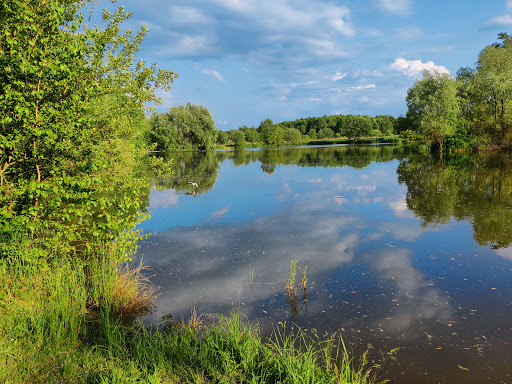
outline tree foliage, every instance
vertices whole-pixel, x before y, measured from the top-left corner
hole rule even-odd
[[[407,94],[408,116],[417,127],[418,131],[425,136],[432,138],[433,141],[437,142],[442,153],[444,141],[447,137],[453,134],[455,130],[459,116],[460,105],[457,96],[457,89],[455,80],[449,75],[435,72],[424,71],[422,79],[416,81],[413,87],[409,89]]]
[[[10,237],[15,231],[27,230],[32,238],[49,247],[58,247],[66,251],[87,251],[99,244],[110,244],[123,231],[137,221],[139,206],[145,195],[140,190],[141,185],[134,185],[135,196],[129,198],[109,172],[120,174],[126,173],[142,143],[141,137],[145,122],[142,103],[159,101],[154,92],[156,88],[167,89],[176,75],[170,70],[161,70],[154,65],[147,67],[143,61],[133,63],[133,58],[146,34],[145,26],[134,36],[130,30],[122,31],[120,25],[132,15],[120,7],[114,13],[103,11],[103,27],[88,25],[79,11],[84,2],[67,0],[4,0],[0,6],[0,225],[3,237]],[[118,199],[107,198],[110,193],[119,193]]]
[[[476,99],[475,107],[476,122],[480,129],[480,133],[486,136],[491,143],[501,145],[499,144],[511,145],[512,139],[512,37],[506,34],[500,34],[499,37],[503,43],[498,43],[485,47],[481,52],[477,61],[476,72],[472,84],[473,95]]]
[[[245,147],[245,135],[243,131],[239,129],[237,130],[233,130],[231,133],[232,138],[235,148],[241,148]]]
[[[156,143],[158,150],[165,152],[180,149],[196,148],[202,150],[212,149],[217,139],[217,131],[214,120],[207,108],[197,105],[193,105],[189,103],[185,106],[179,106],[171,107],[168,113],[153,114],[151,120],[151,129],[150,136],[152,142]]]

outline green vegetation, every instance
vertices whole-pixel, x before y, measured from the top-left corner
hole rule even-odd
[[[472,224],[474,240],[481,246],[490,246],[495,249],[509,247],[512,243],[512,218],[509,214],[512,208],[512,156],[507,153],[485,153],[471,153],[445,156],[441,159],[422,155],[410,155],[408,159],[402,162],[397,170],[399,182],[405,184],[408,190],[406,198],[407,206],[418,217],[422,220],[425,227],[448,223],[451,219],[468,221]]]
[[[299,267],[299,269],[301,273],[301,289],[302,291],[306,291],[307,289],[307,280],[308,282],[307,275],[307,264],[303,269]]]
[[[303,269],[299,267],[301,274],[301,285],[302,304],[299,309],[297,294],[297,288],[295,282],[296,278],[297,266],[297,260],[292,260],[290,264],[290,269],[289,276],[286,282],[285,286],[287,303],[289,304],[292,321],[294,321],[301,311],[307,312],[307,294],[307,278],[306,274],[307,268],[307,264]]]
[[[406,140],[418,143],[433,142],[442,153],[444,142],[451,149],[507,147],[512,146],[512,37],[504,32],[498,36],[502,42],[485,47],[479,55],[475,69],[461,67],[455,78],[445,74],[425,72],[422,79],[416,81],[415,85],[409,89],[407,96],[408,111],[406,117],[400,123],[401,128],[396,132],[403,132]]]
[[[139,323],[127,323],[126,318],[150,306],[152,293],[140,278],[139,269],[134,273],[120,269],[117,263],[105,262],[88,269],[70,259],[30,265],[32,258],[20,251],[20,255],[0,261],[0,381],[8,383],[134,383],[138,382],[157,383],[235,382],[254,383],[376,383],[376,372],[366,367],[367,361],[355,362],[350,358],[341,340],[333,337],[323,342],[314,342],[302,332],[291,334],[285,325],[278,326],[269,341],[263,341],[257,329],[241,322],[239,314],[235,312],[229,317],[216,317],[209,321],[193,316],[189,322],[168,323],[152,329],[145,328]]]
[[[385,162],[394,159],[401,159],[407,155],[406,149],[401,146],[393,145],[387,146],[344,146],[328,148],[287,148],[278,150],[274,149],[265,149],[258,151],[220,151],[216,153],[219,162],[228,159],[233,159],[234,166],[246,165],[252,162],[260,162],[262,170],[267,173],[273,173],[278,165],[285,165],[294,164],[298,166],[317,167],[338,167],[349,166],[358,169],[365,168],[373,162]]]
[[[227,132],[219,131],[217,138],[217,145],[231,145],[236,148],[251,147],[273,147],[283,145],[308,145],[315,144],[352,143],[357,142],[359,138],[365,137],[368,142],[390,142],[387,140],[400,140],[393,136],[395,131],[394,125],[398,122],[395,117],[388,115],[375,117],[355,115],[334,115],[330,116],[302,118],[294,121],[286,121],[275,125],[271,119],[263,120],[257,128],[244,126]]]
[[[120,250],[115,257],[121,260],[126,258],[125,245],[132,244],[137,235],[125,229],[134,227],[141,215],[139,209],[146,198],[146,181],[132,172],[137,160],[147,149],[144,143],[145,118],[142,103],[158,101],[153,91],[158,87],[167,89],[176,75],[170,70],[161,70],[154,65],[147,67],[143,61],[133,64],[133,57],[146,33],[145,26],[133,37],[130,30],[122,32],[119,26],[132,15],[120,7],[113,13],[103,12],[103,27],[90,27],[78,11],[83,1],[9,0],[1,3],[0,44],[0,187],[0,236],[9,243],[17,233],[28,233],[33,242],[30,246],[40,249],[41,257],[64,253],[85,259],[114,247]]]
[[[296,292],[295,280],[296,276],[296,260],[292,260],[290,264],[290,271],[289,276],[286,282],[286,289],[289,295],[294,295]]]
[[[433,140],[439,145],[441,154],[445,138],[454,134],[458,120],[459,110],[459,104],[456,99],[457,91],[456,84],[448,74],[432,73],[425,71],[421,80],[416,82],[414,86],[409,89],[407,96],[408,112],[408,116],[419,129],[418,133]]]
[[[150,123],[151,128],[150,135],[151,141],[156,144],[158,150],[162,152],[167,152],[182,149],[192,149],[207,150],[213,148],[217,137],[217,132],[214,121],[209,111],[204,107],[188,103],[186,106],[171,107],[168,113],[154,113],[151,118]]]

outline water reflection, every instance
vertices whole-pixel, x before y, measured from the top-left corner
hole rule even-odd
[[[196,193],[205,193],[213,189],[218,175],[219,167],[219,162],[215,152],[210,151],[206,152],[190,152],[181,152],[173,153],[171,159],[165,159],[168,167],[168,172],[170,176],[166,178],[162,177],[154,177],[154,185],[157,190],[171,189]],[[197,186],[190,184],[195,182]]]
[[[436,323],[447,324],[452,318],[452,310],[446,298],[441,294],[439,289],[433,281],[428,281],[422,273],[414,267],[414,261],[411,249],[396,249],[392,251],[385,251],[377,255],[374,253],[366,258],[366,261],[381,281],[394,286],[392,304],[386,317],[380,319],[374,323],[374,328],[379,324],[387,333],[391,333],[408,338],[414,338],[423,337],[421,330],[424,333]]]
[[[512,243],[512,158],[510,153],[488,154],[455,155],[441,160],[423,156],[411,156],[408,160],[401,163],[397,170],[399,177],[399,182],[406,184],[408,191],[406,200],[408,208],[421,218],[424,226],[434,226],[446,223],[453,217],[458,220],[464,220],[472,223],[475,241],[481,245],[489,245],[495,249],[507,247]]]
[[[154,235],[141,244],[139,254],[155,272],[154,282],[161,287],[157,310],[147,321],[155,322],[168,313],[186,316],[194,305],[198,312],[229,312],[235,305],[267,333],[274,322],[292,319],[304,329],[315,328],[320,335],[341,332],[345,340],[356,349],[387,350],[401,346],[398,360],[384,373],[396,383],[427,382],[472,383],[510,381],[511,369],[506,362],[512,357],[510,324],[507,320],[512,314],[510,283],[511,261],[510,183],[509,158],[464,155],[437,160],[406,153],[403,148],[390,146],[311,148],[183,154],[176,160],[176,172],[172,179],[154,181],[162,190],[152,192],[150,199],[152,218],[142,226]],[[292,259],[301,267],[307,266],[308,288],[306,295],[287,296],[285,285]],[[197,196],[186,196],[187,181],[196,181],[207,188],[198,190]],[[459,365],[471,371],[460,370]]]

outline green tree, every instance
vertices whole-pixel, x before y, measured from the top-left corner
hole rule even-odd
[[[265,143],[268,143],[269,138],[274,127],[273,121],[268,118],[263,121],[260,124],[258,128],[258,132]]]
[[[235,130],[234,129],[231,133],[231,137],[233,141],[235,148],[244,148],[246,144],[245,139],[245,135],[243,131],[239,129]]]
[[[403,116],[399,116],[393,123],[393,130],[396,134],[400,134],[405,131],[411,128],[412,124],[408,118]]]
[[[228,133],[224,131],[219,130],[217,133],[217,144],[225,144],[228,142],[229,138]]]
[[[246,137],[246,141],[254,143],[262,141],[261,140],[260,136],[256,128],[252,127],[253,128],[248,128],[248,129],[244,131]]]
[[[422,78],[416,81],[413,87],[408,90],[407,95],[408,115],[418,127],[421,134],[432,139],[439,145],[440,151],[442,154],[444,139],[455,132],[457,121],[459,115],[460,105],[457,99],[457,88],[455,80],[448,74],[443,74],[435,72],[424,71]]]
[[[107,195],[120,187],[115,178],[107,176],[107,171],[113,169],[124,173],[136,154],[134,145],[130,142],[139,134],[145,119],[142,111],[143,103],[159,101],[154,92],[156,88],[167,89],[176,75],[171,70],[160,70],[154,65],[147,67],[143,61],[133,62],[134,54],[138,51],[147,31],[143,26],[134,37],[130,30],[121,32],[121,24],[132,15],[120,7],[114,12],[103,11],[103,27],[88,27],[78,10],[84,2],[67,0],[8,0],[0,3],[0,226],[3,236],[7,238],[15,232],[27,230],[32,238],[48,248],[54,247],[66,251],[87,251],[99,243],[109,245],[123,233],[125,237],[131,236],[123,230],[136,223],[143,193],[129,201],[121,197],[113,202]]]
[[[328,128],[323,128],[321,129],[320,129],[317,135],[318,135],[318,138],[324,138],[329,139],[334,137],[334,132],[332,129]]]
[[[392,135],[393,133],[393,121],[396,119],[392,116],[376,116],[374,120],[375,120],[378,126],[378,130],[382,133],[386,135]]]
[[[284,128],[280,125],[274,125],[271,119],[263,120],[258,128],[258,131],[262,139],[266,144],[271,145],[277,145],[283,141],[284,135]]]
[[[499,36],[503,43],[498,43],[485,47],[480,54],[477,63],[476,74],[472,83],[477,96],[479,109],[477,113],[479,116],[479,122],[484,134],[488,135],[492,144],[505,145],[511,145],[512,139],[512,37],[502,32]]]
[[[350,139],[357,137],[368,136],[371,131],[371,119],[367,116],[352,116],[348,119],[348,123],[345,129],[344,134]]]
[[[286,128],[285,131],[283,139],[287,142],[294,143],[298,142],[302,140],[302,135],[300,131],[298,129],[294,128]]]
[[[177,149],[196,148],[202,150],[213,149],[217,136],[217,131],[214,120],[207,108],[189,103],[185,106],[181,106],[171,107],[168,113],[154,115],[151,120],[151,141],[157,144],[157,149],[165,152]]]

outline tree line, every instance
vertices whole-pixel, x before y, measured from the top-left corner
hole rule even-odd
[[[366,115],[325,115],[321,117],[312,117],[302,118],[292,121],[286,121],[276,124],[268,118],[261,122],[259,126],[250,128],[245,125],[237,129],[226,131],[219,131],[217,138],[217,144],[231,144],[237,148],[241,148],[248,144],[260,143],[269,146],[274,146],[284,143],[306,143],[311,140],[320,139],[329,139],[345,137],[350,140],[361,137],[377,137],[393,135],[398,128],[399,121],[392,115],[381,115],[373,117]]]
[[[484,48],[479,54],[475,68],[459,68],[455,77],[442,73],[425,71],[422,77],[408,90],[406,99],[408,110],[404,122],[407,130],[403,132],[404,137],[412,141],[432,143],[442,152],[443,148],[475,148],[510,147],[512,143],[512,37],[502,32],[498,37],[500,41]]]
[[[178,150],[195,149],[204,150],[213,149],[216,145],[230,145],[236,148],[242,148],[249,145],[276,146],[285,143],[292,144],[306,143],[311,140],[320,139],[329,139],[345,137],[350,140],[361,137],[376,137],[389,136],[400,130],[399,124],[401,121],[390,115],[384,115],[372,117],[365,115],[337,115],[303,118],[292,121],[286,121],[276,124],[268,118],[261,122],[259,126],[250,128],[245,125],[237,129],[226,131],[218,130],[207,108],[189,103],[185,106],[172,107],[167,113],[154,113],[150,120],[150,140],[157,145],[157,150],[162,152]]]

